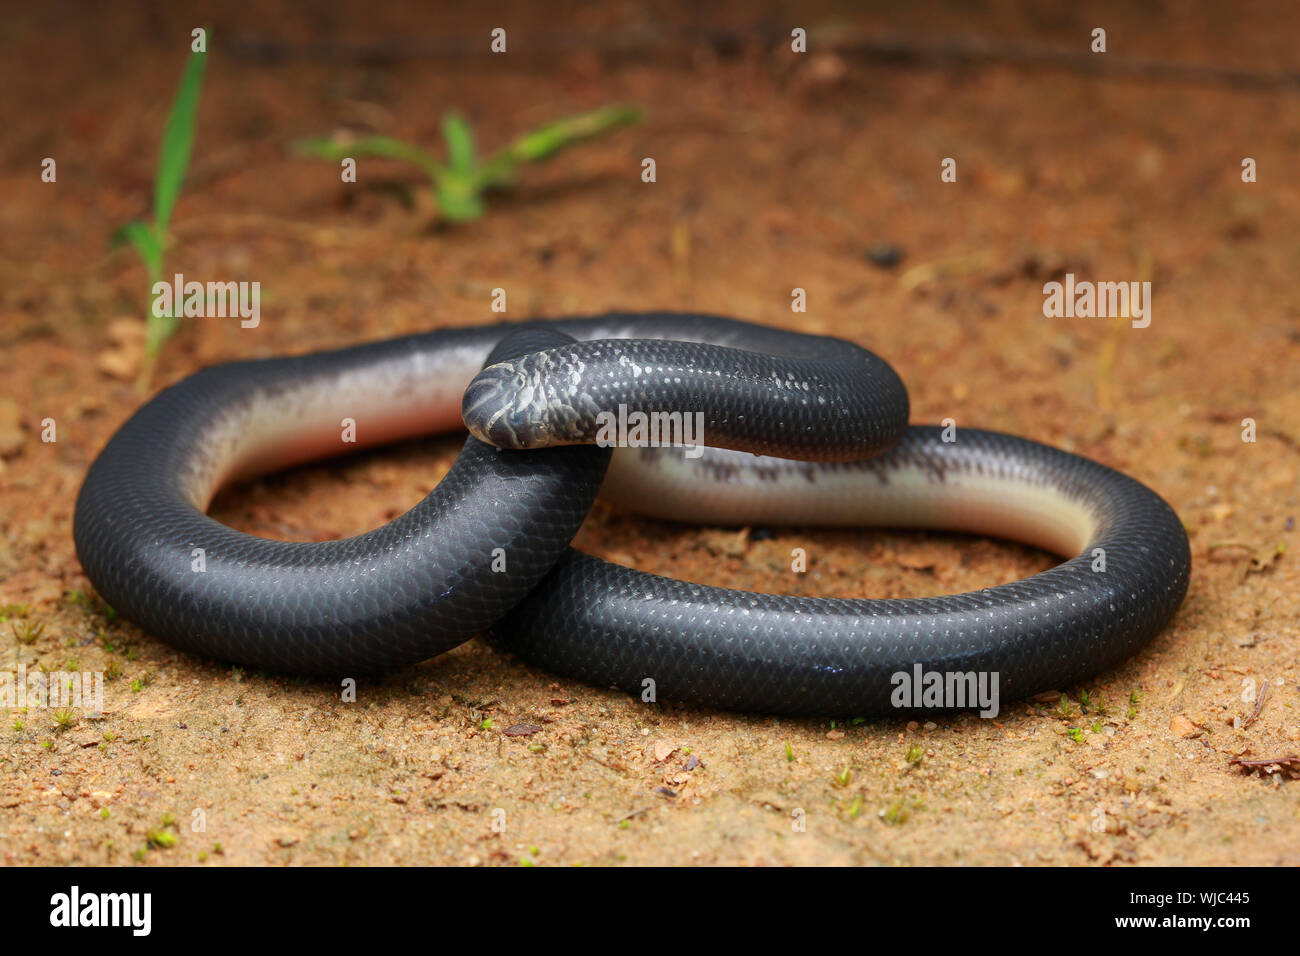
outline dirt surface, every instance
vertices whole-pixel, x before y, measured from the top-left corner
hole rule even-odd
[[[905,63],[756,42],[718,51],[684,10],[653,4],[423,13],[349,3],[310,17],[292,3],[179,13],[168,3],[108,13],[91,4],[10,13],[0,28],[0,80],[8,106],[0,152],[0,302],[4,371],[0,384],[0,666],[108,672],[104,718],[11,708],[0,728],[0,856],[4,863],[229,864],[1298,864],[1300,803],[1287,772],[1243,771],[1230,760],[1300,754],[1300,533],[1300,297],[1293,286],[1300,247],[1300,93],[1288,85],[1111,72],[1128,57],[1254,71],[1300,70],[1286,4],[1150,8],[998,4],[977,14],[922,3],[893,19],[829,6],[715,9],[713,23],[847,27],[930,42],[975,36],[1085,54],[1093,26],[1109,31],[1097,71],[1000,61]],[[193,25],[215,26],[195,157],[177,212],[169,272],[262,282],[262,324],[197,319],[167,346],[156,385],[230,358],[301,352],[448,325],[493,321],[491,289],[508,289],[508,317],[685,308],[848,337],[885,355],[910,386],[914,420],[1005,429],[1091,456],[1151,484],[1185,520],[1195,563],[1189,595],[1174,623],[1135,659],[1054,699],[1008,702],[996,721],[963,714],[931,722],[780,719],[658,707],[545,674],[476,642],[341,698],[335,684],[265,675],[183,655],[107,611],[93,596],[71,546],[71,507],[88,463],[143,398],[119,371],[147,297],[145,273],[128,250],[108,251],[111,230],[148,210],[158,140]],[[714,584],[815,595],[899,598],[977,589],[1043,570],[1055,559],[1029,548],[954,535],[785,529],[771,537],[639,520],[598,505],[577,544],[633,567]],[[643,105],[648,119],[525,174],[476,224],[430,230],[424,206],[400,201],[410,168],[373,161],[347,186],[331,164],[288,155],[294,137],[366,129],[435,145],[443,111],[461,109],[487,148],[551,117],[616,101]],[[374,527],[420,500],[450,464],[459,439],[441,437],[274,476],[222,492],[214,515],[247,532],[298,540],[337,538]],[[1043,317],[1043,283],[1062,276],[1154,283],[1151,327],[1116,319]],[[466,35],[477,41],[499,24],[511,31],[508,55],[349,57],[333,46],[254,56],[234,39],[386,41]],[[657,53],[529,50],[530,35],[679,24]],[[884,243],[903,252],[892,268],[867,254]],[[808,549],[808,573],[789,572],[793,547]],[[39,181],[44,156],[58,159],[57,184]],[[1258,161],[1258,183],[1241,182],[1242,158]],[[957,182],[940,182],[943,158],[957,159]],[[793,288],[807,290],[808,312],[791,312]],[[645,156],[657,160],[657,182],[640,181]]]

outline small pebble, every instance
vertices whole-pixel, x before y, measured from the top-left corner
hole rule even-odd
[[[902,262],[904,254],[898,246],[892,243],[883,242],[871,245],[864,252],[865,258],[874,265],[882,268],[891,269],[896,267]]]

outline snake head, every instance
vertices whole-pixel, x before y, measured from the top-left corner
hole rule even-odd
[[[505,449],[525,449],[542,444],[536,423],[529,418],[530,403],[524,398],[530,391],[528,377],[514,362],[502,362],[483,369],[471,382],[464,394],[462,402],[462,418],[470,433],[483,442]]]
[[[522,449],[592,443],[595,437],[595,419],[590,405],[579,385],[582,365],[567,359],[562,350],[550,348],[487,366],[472,380],[463,397],[462,418],[469,431],[480,440],[503,449]]]

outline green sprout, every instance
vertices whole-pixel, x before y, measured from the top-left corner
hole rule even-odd
[[[151,221],[135,220],[120,227],[113,235],[114,244],[129,243],[142,260],[148,273],[150,289],[162,279],[164,257],[171,217],[183,183],[191,155],[206,59],[205,52],[191,52],[177,89],[165,127],[155,176],[153,217]],[[146,339],[147,363],[141,377],[141,384],[146,386],[154,363],[163,345],[176,331],[179,319],[174,305],[170,314],[159,315],[153,307],[148,310]]]
[[[29,605],[25,604],[11,603],[0,605],[0,622],[7,621],[10,617],[21,618],[26,617],[30,609]]]
[[[36,623],[25,621],[20,625],[16,622],[10,622],[11,630],[15,639],[20,643],[28,645],[35,643],[44,633],[44,623]]]
[[[911,809],[905,799],[899,798],[880,811],[879,816],[889,825],[899,826],[907,822],[911,816]]]
[[[161,818],[159,826],[155,828],[151,828],[146,831],[146,846],[151,849],[165,849],[174,846],[178,840],[177,833],[171,832],[180,830],[172,813],[164,813]]]
[[[387,136],[370,136],[346,140],[319,137],[295,142],[294,152],[337,162],[364,156],[394,159],[413,163],[429,178],[438,211],[449,222],[464,222],[480,218],[485,212],[484,194],[489,190],[510,187],[520,166],[545,160],[567,148],[620,126],[638,122],[642,112],[633,106],[615,105],[562,118],[524,134],[482,161],[477,157],[473,132],[464,118],[455,112],[446,114],[441,127],[446,149],[446,161],[440,161],[418,146]]]
[[[146,833],[146,840],[149,847],[157,849],[165,849],[174,846],[177,842],[178,838],[175,834],[165,829],[159,828],[149,829]]]

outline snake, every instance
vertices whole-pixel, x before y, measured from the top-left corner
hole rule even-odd
[[[1024,438],[967,427],[910,425],[907,388],[883,358],[846,340],[701,313],[622,313],[447,328],[320,352],[228,362],[207,367],[159,391],[120,426],[89,467],[76,502],[72,532],[81,566],[102,600],[141,628],[188,653],[270,671],[331,678],[392,673],[478,637],[538,668],[655,703],[783,715],[875,717],[971,708],[964,681],[991,675],[997,694],[1010,700],[1077,684],[1134,656],[1167,626],[1184,599],[1192,567],[1186,531],[1172,508],[1147,485],[1090,459]],[[931,528],[1001,538],[1044,549],[1066,560],[1026,579],[967,593],[903,599],[845,599],[754,593],[671,579],[586,555],[569,546],[598,495],[654,519],[728,526]],[[467,428],[470,434],[446,476],[420,503],[380,528],[339,541],[272,541],[237,531],[205,513],[220,487],[346,452]],[[670,442],[602,436],[602,429],[635,421],[665,424]],[[899,691],[914,679],[933,689],[933,674],[949,696]]]

